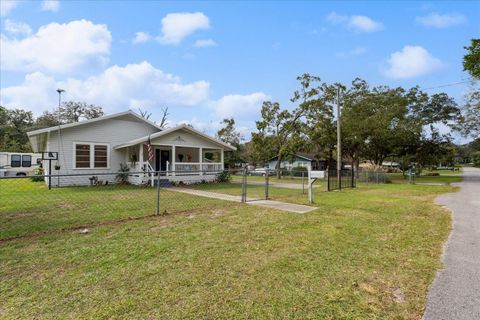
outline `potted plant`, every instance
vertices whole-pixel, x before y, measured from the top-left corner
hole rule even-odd
[[[59,163],[56,163],[54,167],[54,169],[58,171],[59,169],[60,171],[61,167]]]

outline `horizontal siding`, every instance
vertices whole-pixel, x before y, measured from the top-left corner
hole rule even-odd
[[[118,119],[107,119],[107,120],[61,130],[60,135],[60,145],[59,142],[57,132],[51,132],[47,145],[47,151],[59,151],[59,163],[61,167],[60,171],[53,170],[53,167],[56,161],[52,161],[52,173],[55,174],[89,173],[118,172],[121,163],[127,162],[126,155],[126,149],[118,150],[112,149],[116,146],[131,140],[139,138],[158,131],[159,130],[144,123],[133,120],[116,118]],[[100,143],[109,144],[109,169],[74,169],[73,157],[74,155],[74,142]]]
[[[205,138],[195,135],[181,129],[180,129],[163,136],[156,138],[151,140],[151,143],[157,145],[172,145],[190,147],[198,147],[218,149],[222,149],[224,148]]]

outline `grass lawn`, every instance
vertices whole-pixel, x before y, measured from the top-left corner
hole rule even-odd
[[[448,184],[462,181],[461,177],[457,175],[445,174],[441,171],[440,176],[429,176],[423,175],[415,177],[415,183],[433,183]],[[408,183],[408,177],[404,177],[402,173],[390,173],[386,176],[394,183]]]
[[[295,214],[231,202],[216,201],[204,198],[192,200],[190,195],[164,193],[163,204],[177,209],[190,203],[190,210],[167,215],[93,227],[87,235],[75,231],[57,232],[66,226],[149,214],[154,207],[150,204],[153,190],[129,187],[120,190],[113,188],[67,188],[49,191],[41,185],[25,181],[15,187],[0,185],[0,228],[2,236],[21,235],[45,231],[50,233],[0,242],[0,318],[10,319],[55,318],[192,319],[206,318],[239,319],[393,319],[418,319],[422,316],[428,288],[440,264],[441,248],[449,233],[451,220],[447,211],[433,204],[432,200],[441,193],[454,191],[453,187],[402,184],[366,185],[338,192],[322,193],[317,210],[307,214]],[[113,196],[129,200],[113,207],[107,206]],[[127,210],[122,208],[135,200],[138,205]],[[37,190],[25,196],[24,190]],[[404,295],[404,300],[394,298]]]
[[[275,176],[269,176],[269,181],[275,183],[275,182],[284,183],[293,183],[302,184],[302,177],[285,176],[280,179],[279,179]],[[263,176],[248,176],[248,181],[262,182],[263,184],[265,181],[265,177]],[[242,176],[240,175],[232,175],[232,181],[241,182],[242,180]],[[306,185],[308,179],[306,173],[304,179]]]

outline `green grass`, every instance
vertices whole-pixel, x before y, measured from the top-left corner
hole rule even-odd
[[[231,202],[216,201],[203,198],[192,201],[190,195],[163,195],[164,205],[177,209],[190,203],[189,211],[95,227],[86,236],[74,231],[58,232],[65,226],[119,219],[132,215],[140,216],[151,213],[154,205],[150,204],[153,190],[130,187],[116,188],[70,188],[48,191],[42,185],[26,182],[15,187],[0,185],[0,227],[3,235],[31,234],[42,230],[50,233],[0,242],[0,319],[58,318],[189,319],[209,318],[232,319],[419,319],[423,313],[427,290],[440,264],[441,247],[448,235],[451,221],[448,212],[431,202],[438,194],[453,191],[453,187],[399,184],[363,185],[359,188],[321,194],[317,210],[307,214],[295,214]],[[125,201],[112,212],[105,204],[120,194]],[[405,294],[405,302],[395,302],[391,294],[397,289]],[[129,202],[142,203],[129,211],[121,208]],[[66,203],[73,204],[76,209],[61,207]],[[26,196],[24,190],[37,190]],[[293,191],[287,188],[277,192]]]
[[[423,175],[415,177],[415,183],[429,183],[448,184],[462,181],[462,177],[455,175],[443,174],[442,172],[440,176],[431,176]],[[408,183],[408,177],[404,177],[402,173],[391,173],[387,175],[393,183]]]

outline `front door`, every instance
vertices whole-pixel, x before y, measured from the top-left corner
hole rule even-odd
[[[170,151],[168,150],[161,150],[160,163],[160,170],[162,171],[166,171],[168,170],[167,165],[168,160],[169,162],[170,156]]]
[[[160,151],[162,150],[158,149],[155,149],[155,171],[159,171],[160,169]]]

